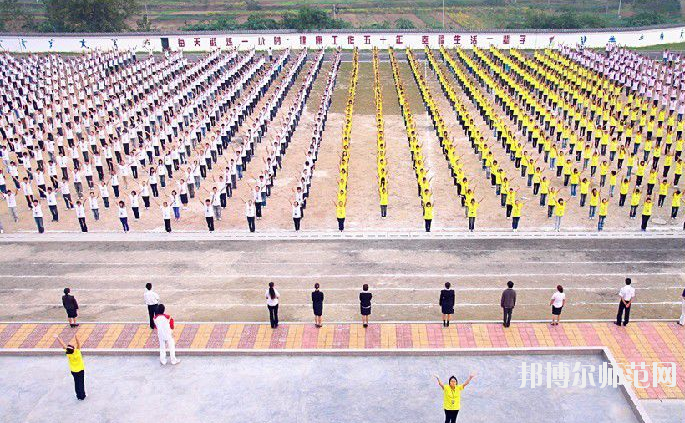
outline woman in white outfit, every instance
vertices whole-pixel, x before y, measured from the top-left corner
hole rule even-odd
[[[174,321],[169,315],[165,314],[165,307],[162,303],[157,306],[156,315],[155,313],[154,322],[157,329],[157,333],[159,341],[160,353],[160,361],[162,365],[166,365],[167,361],[166,354],[166,347],[168,347],[171,364],[177,364],[181,361],[175,357],[175,342],[173,337]]]

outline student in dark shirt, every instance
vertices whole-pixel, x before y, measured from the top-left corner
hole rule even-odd
[[[322,311],[323,307],[324,295],[319,289],[320,287],[319,283],[315,283],[314,288],[315,289],[311,294],[312,303],[315,320],[315,325],[318,329],[322,327]]]
[[[368,284],[364,284],[362,288],[362,292],[359,294],[361,314],[364,329],[368,327],[368,317],[371,313],[371,304],[372,294],[367,290],[369,289]]]
[[[445,284],[445,289],[441,290],[439,300],[439,304],[441,308],[443,320],[443,327],[448,327],[450,322],[450,316],[454,313],[455,293],[453,289],[451,289],[451,285],[448,281]]]
[[[70,288],[64,288],[64,294],[62,298],[63,307],[65,308],[70,326],[73,328],[80,325],[75,321],[78,316],[78,304],[74,296],[70,294]]]

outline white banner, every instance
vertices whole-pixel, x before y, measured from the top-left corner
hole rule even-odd
[[[36,36],[0,35],[0,50],[20,53],[43,52],[66,52],[75,53],[93,50],[131,49],[137,51],[161,51],[165,40],[170,50],[197,51],[208,51],[216,48],[263,49],[271,48],[278,49],[289,47],[294,48],[350,48],[370,49],[374,46],[381,48],[393,47],[399,49],[410,47],[416,49],[427,45],[434,49],[442,45],[449,48],[460,46],[464,48],[496,46],[502,48],[524,48],[528,49],[555,48],[562,44],[569,45],[583,45],[587,47],[603,47],[608,43],[636,47],[680,42],[685,41],[685,25],[683,27],[592,32],[588,31],[560,32],[463,32],[428,33],[404,32],[366,33],[362,32],[290,33],[257,33],[243,34],[237,33],[213,34],[201,33],[128,35],[122,34],[102,34],[70,36],[57,34]]]

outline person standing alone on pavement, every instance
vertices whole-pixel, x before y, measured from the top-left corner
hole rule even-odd
[[[80,326],[76,321],[78,314],[78,310],[79,306],[74,296],[70,294],[70,288],[67,287],[63,289],[64,294],[62,298],[63,307],[65,308],[70,326],[71,328]]]
[[[323,307],[324,295],[319,289],[320,287],[319,283],[315,283],[314,290],[311,294],[312,303],[314,316],[315,316],[315,325],[318,329],[322,327],[322,311]]]
[[[455,293],[453,289],[451,289],[451,284],[448,282],[445,283],[445,288],[441,291],[439,299],[439,304],[441,307],[443,322],[443,327],[449,327],[450,320],[450,316],[454,313]]]
[[[146,289],[144,293],[144,300],[148,310],[150,326],[151,329],[155,329],[154,319],[159,302],[160,298],[158,294],[152,290],[152,283],[146,283],[145,287]]]
[[[84,377],[84,370],[85,372],[84,364],[81,352],[81,345],[77,335],[74,336],[74,340],[75,346],[70,344],[66,345],[56,333],[54,336],[65,351],[67,358],[68,358],[70,370],[74,380],[75,390],[76,396],[78,400],[83,400],[86,398]]]
[[[155,317],[154,318],[154,323],[157,330],[160,352],[160,361],[162,365],[166,365],[167,361],[166,354],[166,347],[168,346],[171,364],[176,365],[181,361],[175,357],[175,343],[173,335],[174,321],[172,317],[165,313],[165,306],[162,304],[158,304]]]
[[[278,292],[275,288],[273,282],[270,282],[266,291],[265,296],[267,307],[269,312],[270,324],[272,329],[278,327],[278,312],[279,300],[280,296]]]
[[[516,301],[516,292],[513,288],[515,284],[511,281],[507,281],[507,289],[504,290],[501,297],[501,307],[503,310],[503,326],[508,328],[510,325],[512,316]]]
[[[622,323],[624,327],[628,325],[632,302],[635,297],[635,289],[631,285],[631,278],[625,278],[625,286],[620,289],[619,293],[620,301],[616,320],[615,324],[620,327]],[[623,320],[623,323],[620,321]]]
[[[359,295],[360,303],[360,307],[362,323],[364,328],[368,328],[368,320],[371,313],[371,307],[372,293],[368,292],[369,289],[368,284],[363,284],[362,291]]]

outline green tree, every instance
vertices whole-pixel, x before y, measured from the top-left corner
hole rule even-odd
[[[22,21],[26,21],[26,16],[20,8],[18,0],[0,0],[0,31],[8,30],[12,28],[9,27],[18,27],[17,22]]]
[[[349,27],[349,23],[339,19],[333,19],[326,11],[309,7],[302,7],[295,13],[288,12],[283,15],[282,22],[284,28],[303,30],[332,29],[339,29]]]
[[[395,21],[395,27],[398,29],[415,29],[415,25],[414,24],[411,20],[404,18],[400,18]]]
[[[46,18],[48,26],[56,32],[115,32],[129,29],[126,21],[138,11],[138,5],[136,0],[44,0]]]

